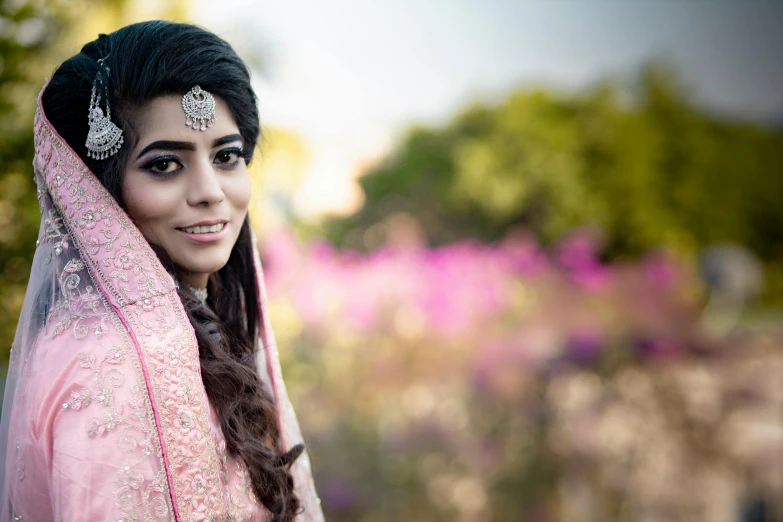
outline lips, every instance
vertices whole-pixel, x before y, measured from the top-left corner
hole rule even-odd
[[[193,234],[197,234],[212,233],[221,231],[224,227],[224,223],[218,223],[220,224],[211,225],[197,226],[181,228],[182,231]]]
[[[228,228],[228,222],[224,220],[216,221],[203,221],[183,227],[179,227],[175,229],[189,239],[201,243],[208,243],[218,241],[224,237]]]

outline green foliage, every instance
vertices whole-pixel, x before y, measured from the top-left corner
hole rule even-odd
[[[688,254],[710,243],[728,241],[745,245],[767,262],[774,292],[783,268],[783,181],[783,133],[760,125],[721,119],[697,107],[682,92],[672,71],[657,64],[642,69],[634,95],[610,83],[603,83],[583,94],[565,96],[541,90],[515,92],[498,106],[476,105],[466,109],[443,128],[412,128],[396,152],[359,180],[365,195],[364,207],[352,216],[327,220],[326,231],[338,244],[365,250],[383,240],[365,232],[400,211],[416,218],[429,244],[440,245],[468,237],[490,242],[504,236],[514,226],[528,227],[546,242],[557,239],[574,226],[595,225],[606,233],[608,257],[634,256],[655,247],[666,247]]]
[[[3,131],[0,135],[0,314],[5,319],[0,324],[0,367],[7,361],[26,287],[40,219],[31,163],[34,153],[32,124],[35,107],[35,95],[43,85],[45,66],[51,63],[44,58],[57,40],[64,24],[56,18],[52,7],[39,2],[17,2],[3,1],[0,5],[0,125]]]

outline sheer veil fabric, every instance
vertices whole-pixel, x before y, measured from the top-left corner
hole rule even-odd
[[[222,433],[201,381],[197,343],[172,279],[132,221],[45,118],[39,96],[35,122],[35,157],[33,163],[42,217],[30,278],[13,345],[0,426],[0,449],[6,456],[0,468],[0,522],[182,521],[271,520],[271,514],[256,501],[245,466],[227,454]],[[262,270],[257,251],[255,261],[260,323],[258,371],[274,394],[282,443],[286,451],[303,439],[283,381],[273,332],[268,316]],[[323,521],[306,451],[291,466],[303,512],[296,519],[303,522]]]

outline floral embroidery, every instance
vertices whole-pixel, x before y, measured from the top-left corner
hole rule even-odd
[[[176,326],[172,322],[168,309],[162,305],[158,305],[163,301],[158,297],[151,298],[145,297],[135,303],[126,309],[126,317],[131,323],[143,336],[148,337],[154,334],[161,340],[165,339],[165,335],[172,330]],[[155,310],[158,313],[151,313]]]
[[[237,482],[236,487],[238,490],[245,494],[257,503],[259,501],[255,498],[255,494],[252,487],[252,483],[247,469],[244,464],[244,463],[239,462],[235,471],[235,475],[239,478],[239,482]]]
[[[58,256],[70,248],[69,242],[70,235],[65,228],[62,218],[58,215],[54,209],[49,209],[48,214],[44,221],[44,238],[37,240],[36,244],[48,243],[50,248],[49,255],[44,263],[49,264],[54,256]],[[44,197],[45,192],[39,189],[39,197]]]
[[[89,406],[92,401],[90,390],[85,388],[79,393],[72,391],[70,395],[70,400],[62,404],[62,409],[69,409],[73,411],[78,411]]]
[[[122,235],[120,231],[113,235],[110,229],[103,229],[100,231],[103,238],[97,235],[91,235],[88,237],[86,242],[90,252],[92,255],[96,255],[100,251],[101,247],[105,247],[106,251],[112,250],[114,242]],[[80,224],[84,228],[88,228],[84,220]],[[94,225],[89,227],[94,229]]]
[[[95,439],[113,436],[121,450],[128,452],[139,449],[144,456],[160,460],[160,452],[149,403],[146,399],[146,388],[134,383],[124,406],[116,400],[116,391],[125,385],[124,365],[129,359],[127,353],[129,339],[124,335],[126,346],[108,345],[100,357],[90,351],[77,353],[78,366],[93,373],[94,386],[71,391],[62,410],[79,412],[96,403],[107,410],[93,418],[85,433],[88,438]],[[84,339],[91,330],[97,340],[108,334],[113,321],[116,330],[122,337],[125,331],[117,317],[110,312],[101,294],[95,290],[84,262],[78,256],[66,262],[58,277],[58,291],[55,295],[55,303],[48,316],[48,320],[55,323],[54,336],[60,335],[72,328],[76,339]],[[114,496],[119,508],[125,515],[124,520],[152,521],[162,518],[168,520],[171,509],[167,481],[162,463],[158,475],[146,480],[140,472],[133,477],[121,471],[117,480],[125,483],[125,488]],[[52,213],[52,224],[62,226],[57,213]],[[144,382],[136,361],[137,378]],[[23,474],[23,466],[17,472]]]
[[[109,256],[102,261],[103,267],[109,267],[113,266],[116,270],[108,275],[113,278],[118,277],[127,283],[128,279],[123,272],[128,271],[135,275],[141,274],[141,268],[140,264],[141,260],[138,253],[132,249],[129,243],[126,241],[121,244],[122,248],[113,256]]]
[[[175,418],[175,425],[179,428],[183,435],[185,435],[190,431],[193,426],[193,421],[190,416],[186,413],[182,413],[180,416]]]
[[[84,264],[80,259],[76,258],[67,262],[58,278],[58,282],[60,291],[54,306],[48,314],[48,320],[51,321],[56,318],[60,319],[55,326],[53,336],[60,335],[73,326],[74,337],[78,339],[84,339],[92,329],[96,339],[100,339],[104,333],[108,331],[109,314],[99,308],[101,304],[100,297],[91,285],[87,285],[82,293],[80,286],[82,275],[78,274],[86,268]]]
[[[124,513],[137,513],[141,507],[143,512],[153,514],[157,518],[167,517],[170,511],[166,496],[167,492],[165,474],[162,469],[152,481],[147,481],[142,473],[134,470],[130,466],[126,466],[120,470],[114,485],[113,494],[115,501]],[[117,522],[140,522],[149,520],[148,518],[140,519],[134,514],[118,520]]]
[[[125,358],[121,348],[117,346],[112,346],[104,357],[100,363],[96,363],[96,356],[93,354],[80,353],[76,356],[81,362],[80,364],[82,368],[89,369],[95,374],[95,379],[97,390],[93,397],[102,405],[108,407],[112,405],[113,401],[113,390],[122,386],[125,381],[124,375],[116,369],[110,367],[122,364]],[[110,366],[108,370],[101,372],[104,365]]]
[[[124,417],[124,408],[122,404],[114,405],[114,390],[124,385],[125,376],[114,367],[123,364],[125,356],[121,348],[113,345],[99,363],[94,354],[80,353],[76,356],[81,362],[81,367],[93,371],[97,390],[94,394],[85,388],[80,395],[72,391],[73,402],[81,397],[83,403],[78,407],[70,406],[70,409],[78,411],[81,407],[86,407],[93,399],[105,407],[111,408],[109,412],[105,412],[103,416],[93,418],[92,423],[87,433],[89,438],[95,438],[110,433],[117,427],[121,425],[125,427],[124,434],[119,441],[120,447],[127,452],[132,451],[140,445],[137,438],[131,435],[132,430],[144,434],[141,444],[143,455],[148,456],[152,454],[152,450],[149,438],[153,435],[152,430],[145,428],[141,422],[145,416],[139,411],[139,401],[132,400],[128,402],[133,411],[128,418]],[[134,395],[140,391],[138,386],[133,386]],[[88,402],[84,404],[84,397],[89,398]],[[67,403],[63,407],[71,405]]]
[[[125,416],[123,404],[115,404],[115,391],[123,386],[126,380],[122,367],[127,359],[125,346],[110,345],[100,359],[94,353],[82,352],[76,354],[80,367],[90,371],[94,374],[95,387],[71,391],[66,401],[62,405],[63,410],[79,412],[96,403],[109,410],[93,418],[86,434],[91,440],[117,432],[116,442],[123,451],[129,452],[139,448],[146,458],[159,453],[153,441],[157,441],[156,432],[149,422],[150,414],[149,405],[145,400],[146,390],[135,384],[131,389],[131,395],[127,403],[130,413]],[[90,277],[85,264],[79,256],[68,261],[58,275],[58,291],[55,295],[55,304],[47,316],[49,321],[55,323],[54,336],[60,335],[72,328],[76,339],[84,339],[91,330],[97,340],[109,332],[112,321],[112,315],[99,292],[89,282]],[[158,479],[145,480],[147,490],[142,504],[134,500],[130,509],[126,501],[130,490],[116,496],[119,508],[127,514],[125,520],[152,520],[151,516],[168,518],[171,509],[163,465]],[[49,237],[61,241],[67,241],[68,236],[63,219],[50,208]],[[120,323],[116,331],[124,332]],[[144,518],[138,518],[137,514],[145,513]],[[24,472],[23,467],[18,469],[18,474]],[[158,498],[153,497],[152,492],[157,492]]]
[[[241,461],[236,463],[233,459],[229,460],[226,448],[226,444],[222,434],[214,433],[215,440],[221,467],[221,479],[224,486],[228,503],[228,521],[250,520],[253,515],[253,508],[240,499],[238,495],[229,488],[230,483],[230,479],[236,477],[240,480],[234,484],[236,489],[243,494],[246,499],[252,504],[256,504],[258,510],[261,504],[258,502],[253,490],[249,475],[245,467]],[[236,467],[234,477],[230,477],[229,472],[229,468],[233,463]]]
[[[105,413],[102,419],[94,418],[92,425],[88,431],[88,435],[90,438],[94,438],[98,436],[112,431],[116,425],[116,424],[122,420],[109,413]]]
[[[106,213],[108,206],[104,204],[98,207],[92,207],[83,211],[79,215],[79,220],[78,224],[80,228],[90,230],[96,227],[98,223],[104,221],[104,214]]]
[[[184,487],[191,495],[191,507],[196,508],[201,504],[207,507],[204,515],[204,519],[209,521],[216,520],[220,511],[222,511],[223,506],[217,497],[217,489],[214,484],[209,483],[204,473],[208,467],[206,464],[199,467],[196,472],[188,476],[183,477],[181,482]]]
[[[162,362],[155,367],[156,373],[161,374],[166,381],[172,382],[176,382],[176,391],[174,394],[176,401],[169,400],[165,403],[167,407],[171,407],[175,403],[181,405],[187,405],[192,399],[192,389],[195,379],[198,375],[198,370],[195,366],[194,362],[187,357],[187,344],[180,342],[169,342],[163,347],[159,346],[155,351],[156,355]]]
[[[221,472],[221,479],[224,484],[228,484],[228,457],[227,455],[225,439],[221,436],[215,433],[214,436],[216,440],[216,447],[220,458]]]
[[[166,499],[174,499],[181,519],[186,522],[206,520],[247,519],[252,512],[241,499],[244,489],[233,487],[236,473],[224,474],[209,427],[208,406],[198,367],[198,350],[192,330],[174,288],[174,283],[144,239],[117,204],[43,119],[39,111],[36,118],[36,169],[46,174],[47,194],[61,213],[63,234],[69,234],[70,245],[82,255],[78,261],[87,267],[59,274],[60,292],[57,311],[50,316],[58,320],[57,335],[71,328],[80,339],[92,332],[98,340],[113,323],[126,345],[115,356],[113,347],[104,355],[79,354],[79,363],[95,373],[95,386],[89,386],[90,411],[95,413],[87,435],[96,441],[114,439],[124,451],[141,451],[143,455],[160,460],[159,489],[154,496],[148,486],[150,479],[140,482],[139,470],[123,468],[117,476],[115,499],[126,515],[124,521],[153,519],[170,513],[171,506]],[[123,404],[118,403],[118,389],[104,379],[124,361],[130,361],[135,371],[135,379]],[[220,479],[230,477],[232,486],[227,482],[221,499]],[[156,512],[148,498],[158,498],[160,510]],[[166,447],[167,461],[163,461],[161,445]],[[80,392],[81,410],[87,407]],[[104,291],[93,291],[95,283]],[[132,341],[125,327],[135,335]],[[119,357],[115,366],[111,357]],[[181,443],[185,432],[187,443]]]
[[[49,253],[46,263],[57,260],[58,268],[52,267],[55,277],[55,293],[45,319],[54,338],[70,332],[76,340],[91,338],[99,342],[99,352],[84,351],[77,354],[77,364],[93,374],[92,385],[70,389],[64,401],[63,415],[96,415],[87,421],[85,436],[102,443],[116,443],[123,452],[136,451],[151,459],[156,472],[145,478],[139,470],[134,477],[125,470],[118,472],[117,483],[138,494],[136,499],[124,504],[129,498],[126,491],[119,491],[115,497],[127,520],[168,520],[172,509],[160,443],[142,366],[126,327],[107,301],[107,297],[116,301],[122,297],[106,283],[104,275],[95,270],[96,261],[89,257],[101,251],[110,252],[119,237],[127,237],[126,227],[118,227],[115,215],[121,211],[96,180],[49,126],[38,109],[36,114],[34,140],[37,153],[33,161],[43,222],[38,244],[48,244]],[[18,460],[17,477],[24,476],[24,461]],[[95,282],[108,289],[106,297]],[[147,297],[161,294],[156,288]],[[130,294],[130,288],[119,290]],[[111,343],[105,340],[111,332]]]
[[[87,202],[95,203],[98,199],[98,197],[96,194],[88,193],[86,187],[76,185],[71,192],[71,201],[74,206],[77,210],[81,210],[82,206]]]

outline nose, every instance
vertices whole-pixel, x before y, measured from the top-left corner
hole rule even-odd
[[[210,161],[205,159],[192,166],[187,181],[188,185],[187,196],[187,201],[190,206],[210,206],[221,202],[225,197],[221,183],[220,174]]]

